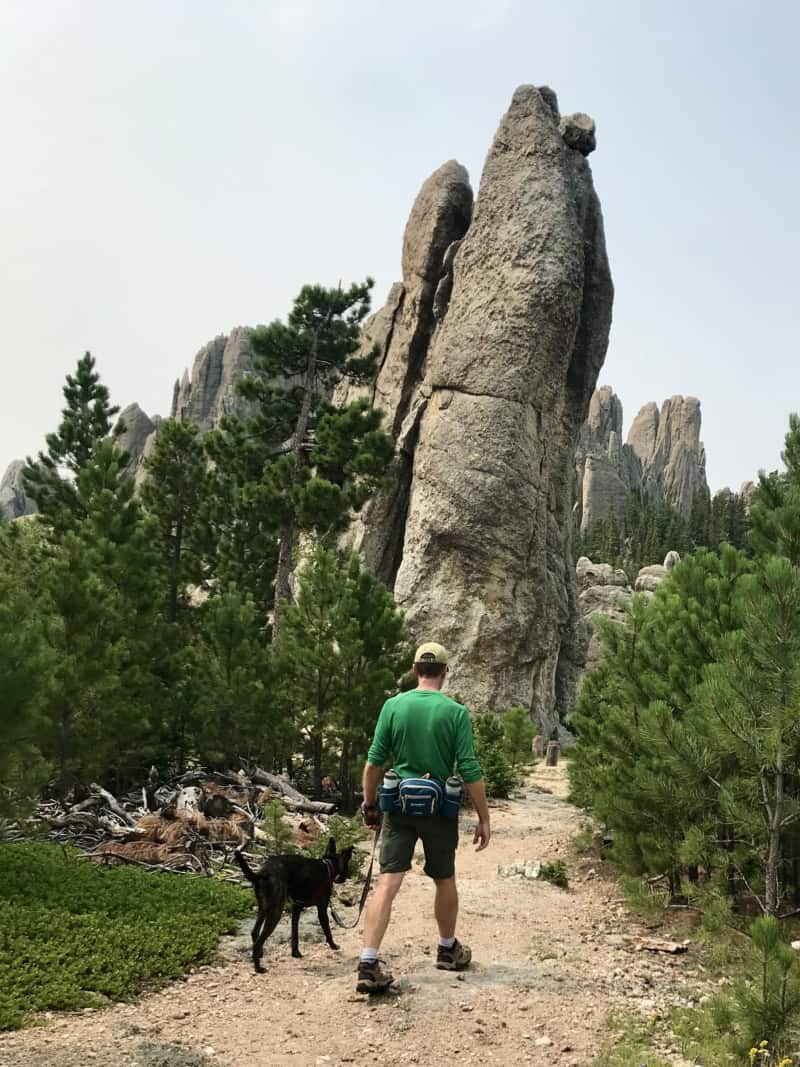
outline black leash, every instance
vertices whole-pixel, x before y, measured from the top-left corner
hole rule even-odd
[[[363,912],[371,885],[376,851],[380,835],[380,830],[375,835],[369,866],[359,902],[357,914],[353,922],[349,924],[343,921],[337,912],[332,902],[329,903],[330,913],[336,925],[344,929],[352,929],[357,925]]]

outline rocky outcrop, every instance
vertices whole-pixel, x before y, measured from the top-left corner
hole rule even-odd
[[[228,335],[219,335],[196,354],[190,377],[186,370],[182,379],[176,382],[173,396],[172,417],[195,423],[202,433],[212,429],[225,414],[246,415],[249,406],[236,392],[236,386],[243,376],[252,369],[252,353],[249,342],[251,330],[245,327],[237,327]]]
[[[680,560],[680,555],[675,551],[670,551],[666,556],[662,564],[649,565],[641,568],[638,573],[634,586],[635,593],[642,592],[652,595],[667,575]]]
[[[466,175],[457,164],[447,164],[423,187],[424,202],[435,206],[410,219],[403,261],[427,263],[415,326],[404,332],[421,340],[412,359],[408,342],[386,351],[376,395],[399,442],[404,472],[398,489],[376,501],[363,518],[357,536],[368,562],[391,582],[414,636],[439,640],[452,650],[450,688],[476,709],[527,705],[548,733],[571,702],[583,650],[579,634],[577,596],[569,546],[575,448],[607,346],[612,297],[600,209],[583,151],[569,147],[560,131],[555,94],[526,85],[516,91],[487,158],[472,221],[468,228]],[[431,239],[433,218],[451,218],[450,255]],[[396,309],[409,284],[404,272],[403,295],[395,288],[390,299]],[[407,247],[417,239],[429,244],[412,255]],[[426,301],[436,278],[433,305],[432,323]]]
[[[414,203],[404,234],[402,263],[404,280],[393,285],[385,305],[365,323],[362,349],[364,353],[377,346],[379,354],[379,370],[374,386],[368,389],[343,383],[334,396],[334,402],[341,405],[366,394],[385,415],[385,426],[398,440],[399,464],[397,483],[373,500],[363,515],[356,517],[349,537],[350,545],[360,550],[366,562],[387,584],[393,585],[401,559],[414,451],[417,443],[420,416],[431,390],[424,380],[429,343],[437,322],[443,317],[449,303],[455,254],[472,218],[473,195],[466,169],[455,161],[446,162],[425,181]]]
[[[120,413],[116,436],[117,444],[129,456],[125,471],[140,480],[143,475],[143,465],[144,459],[151,449],[154,443],[158,425],[162,421],[158,415],[151,419],[136,402],[129,405]]]
[[[701,418],[700,401],[693,397],[673,396],[662,404],[660,412],[653,402],[640,410],[629,431],[627,445],[642,465],[642,490],[646,499],[657,499],[659,495],[685,518],[689,517],[693,498],[699,490],[708,491],[705,469],[705,450],[700,440]]]
[[[623,622],[625,617],[625,604],[631,600],[632,592],[625,571],[606,564],[595,564],[587,557],[580,557],[576,566],[579,612],[586,627],[588,640],[584,673],[590,671],[596,664],[600,656],[600,639],[594,619],[599,615],[611,618],[614,622]]]
[[[14,460],[7,468],[0,482],[0,522],[6,522],[36,513],[37,509],[35,502],[27,495],[24,484],[23,474],[26,464],[24,460]]]
[[[644,503],[670,504],[685,518],[689,517],[693,499],[698,492],[708,494],[705,466],[705,450],[700,440],[701,418],[699,401],[692,397],[675,396],[664,402],[660,410],[654,402],[641,408],[630,429],[626,443],[622,443],[622,404],[610,387],[604,386],[593,394],[587,419],[582,427],[576,452],[577,502],[580,528],[584,532],[604,517],[612,508],[619,512],[630,493],[637,493]]]

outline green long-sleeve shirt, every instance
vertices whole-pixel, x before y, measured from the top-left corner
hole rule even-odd
[[[401,778],[421,777],[428,773],[442,782],[457,769],[465,782],[475,782],[482,778],[482,770],[474,754],[472,725],[467,709],[438,691],[415,689],[395,696],[386,701],[380,713],[367,759],[370,764],[384,766],[392,757],[394,768]]]

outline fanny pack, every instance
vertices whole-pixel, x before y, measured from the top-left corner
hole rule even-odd
[[[443,783],[431,777],[397,779],[395,784],[389,787],[381,785],[379,796],[379,806],[381,811],[412,816],[428,816],[441,815],[454,819],[458,817],[461,795],[453,796],[446,792]]]

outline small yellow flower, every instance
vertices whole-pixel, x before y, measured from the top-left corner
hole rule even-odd
[[[784,1057],[779,1063],[778,1067],[792,1067],[792,1059],[789,1057]]]
[[[758,1050],[753,1046],[749,1051],[749,1060],[751,1065],[753,1065]]]
[[[767,1047],[769,1043],[767,1040],[762,1040],[759,1044],[759,1048],[763,1049]]]

